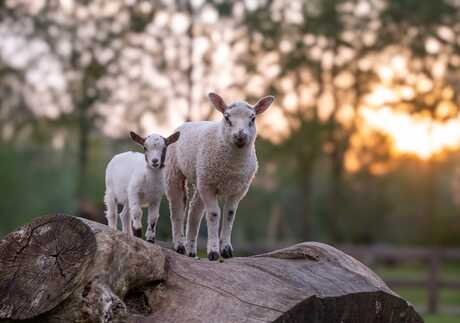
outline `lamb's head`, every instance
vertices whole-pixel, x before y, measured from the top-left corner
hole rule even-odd
[[[256,126],[255,121],[256,115],[261,114],[270,107],[274,99],[274,96],[266,96],[260,99],[254,106],[242,101],[238,101],[229,105],[228,106],[220,96],[214,93],[210,93],[209,97],[215,108],[223,114],[223,134],[226,141],[235,145],[236,147],[241,148],[250,145],[255,141],[256,135]]]
[[[144,151],[145,160],[148,167],[153,168],[158,168],[160,169],[164,167],[165,160],[167,148],[169,145],[175,142],[179,139],[180,132],[174,132],[170,137],[165,138],[160,135],[156,134],[152,134],[145,138],[142,137],[135,133],[131,131],[130,136],[133,141],[143,147]]]

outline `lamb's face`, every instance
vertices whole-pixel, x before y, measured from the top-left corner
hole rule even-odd
[[[170,136],[166,138],[162,137],[161,135],[153,134],[145,138],[142,137],[133,132],[130,132],[131,139],[138,144],[143,147],[144,151],[145,159],[146,163],[149,168],[163,168],[164,166],[167,148],[171,144],[175,142],[179,139],[180,132],[175,132]]]
[[[253,108],[248,104],[244,102],[236,102],[227,107],[223,113],[224,121],[224,136],[227,142],[234,144],[237,148],[242,148],[253,143],[256,137],[256,129],[255,120],[256,114]]]
[[[152,134],[146,138],[143,146],[144,150],[145,159],[148,167],[155,168],[162,168],[164,165],[165,156],[167,147],[165,139],[161,135]]]
[[[223,114],[224,131],[224,136],[226,141],[235,145],[236,147],[241,148],[253,144],[256,137],[256,130],[255,121],[256,115],[264,112],[270,106],[274,99],[274,96],[267,96],[262,98],[253,106],[252,106],[245,102],[239,101],[227,106],[221,97],[214,93],[210,93],[209,97],[215,108]]]

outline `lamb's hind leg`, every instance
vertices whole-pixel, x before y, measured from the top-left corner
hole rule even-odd
[[[203,213],[204,209],[204,205],[201,199],[197,190],[195,191],[189,205],[189,210],[187,222],[186,238],[187,242],[187,252],[189,257],[195,257],[197,252],[197,244],[198,234]]]
[[[106,207],[106,213],[105,215],[108,222],[109,227],[116,230],[117,228],[117,203],[115,198],[113,194],[108,190],[107,189],[104,196],[104,200]]]
[[[128,205],[124,205],[122,210],[120,214],[120,216],[122,224],[122,228],[123,232],[128,234],[130,236],[134,235],[133,234],[133,233],[130,221],[129,207]]]
[[[183,231],[185,210],[186,200],[185,181],[185,177],[179,172],[175,172],[174,174],[169,174],[167,177],[166,194],[169,202],[170,214],[172,229],[172,236],[173,240],[174,248],[178,253],[185,254],[184,237]]]

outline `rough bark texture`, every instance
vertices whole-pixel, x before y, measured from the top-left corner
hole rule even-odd
[[[8,236],[0,244],[0,307],[0,322],[22,318],[31,318],[22,322],[213,322],[379,322],[383,323],[400,322],[414,323],[423,322],[412,306],[389,289],[382,280],[360,262],[332,247],[321,243],[302,243],[288,248],[257,256],[231,259],[224,262],[212,262],[185,257],[172,251],[110,229],[106,226],[89,221],[61,215],[55,215],[35,220],[32,224]],[[79,256],[62,254],[65,264],[62,269],[68,279],[64,280],[53,262],[47,262],[48,266],[37,267],[37,258],[49,257],[51,246],[62,246],[64,250],[75,250]],[[29,290],[30,284],[20,285],[35,273],[41,275],[38,281],[41,289],[53,296],[49,304],[44,300],[34,304],[38,288]],[[42,235],[37,228],[48,222],[51,233]],[[11,286],[26,286],[17,290]],[[70,230],[74,235],[62,233]]]

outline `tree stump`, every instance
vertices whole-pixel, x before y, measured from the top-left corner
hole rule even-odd
[[[368,268],[353,258],[330,246],[315,242],[304,243],[258,256],[228,259],[223,262],[212,262],[185,257],[170,250],[124,234],[97,223],[64,215],[53,215],[38,219],[6,237],[0,244],[0,322],[13,322],[22,318],[26,322],[137,322],[141,323],[164,322],[347,322],[415,323],[423,322],[412,306],[388,288],[384,282]]]

